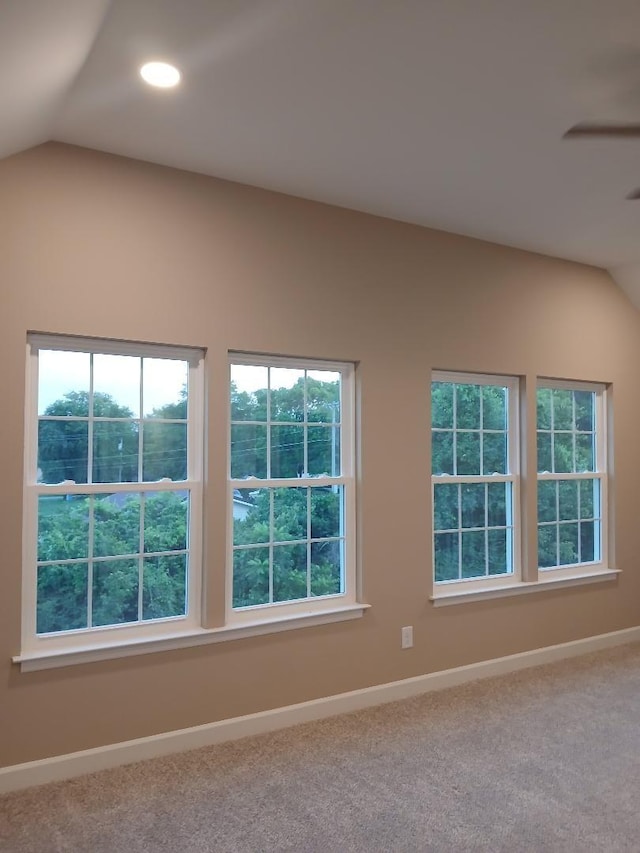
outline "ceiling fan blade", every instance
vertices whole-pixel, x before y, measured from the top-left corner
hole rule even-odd
[[[640,123],[626,124],[616,124],[588,123],[584,122],[573,126],[564,134],[564,138],[599,136],[636,138],[640,138]]]
[[[640,188],[638,188],[627,195],[626,198],[629,200],[640,200]]]

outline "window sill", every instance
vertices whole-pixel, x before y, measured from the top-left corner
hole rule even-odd
[[[103,645],[29,652],[12,657],[13,664],[19,664],[22,672],[28,672],[126,657],[198,646],[257,636],[350,620],[362,617],[370,605],[358,603],[314,612],[251,622],[211,629],[201,629],[149,639],[134,640],[107,646]]]
[[[446,606],[471,602],[553,590],[602,582],[616,579],[620,573],[620,569],[602,569],[597,571],[586,572],[570,576],[554,577],[543,577],[535,582],[525,582],[493,585],[478,589],[468,590],[457,588],[451,591],[443,592],[430,596],[430,600],[434,607]]]

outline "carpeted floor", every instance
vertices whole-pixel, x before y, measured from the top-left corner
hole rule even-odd
[[[408,853],[412,851],[532,851],[536,853],[640,851],[640,645],[636,644],[295,728],[0,797],[0,850],[4,853],[233,853],[288,851],[299,853]]]

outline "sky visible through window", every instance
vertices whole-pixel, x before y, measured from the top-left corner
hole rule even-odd
[[[40,356],[40,372],[38,408],[39,414],[43,414],[48,406],[74,391],[88,390],[89,374],[89,357],[87,353],[53,350],[42,350]],[[182,388],[187,380],[187,364],[182,360],[145,358],[147,365],[144,378],[144,407],[146,413],[178,400]],[[99,371],[98,386],[93,389],[108,394],[120,405],[130,409],[134,416],[138,416],[140,403],[139,368],[139,357],[121,356],[109,356],[108,370]],[[97,361],[93,366],[97,371]]]
[[[245,364],[231,364],[231,379],[235,384],[237,391],[250,393],[267,388],[267,367]],[[271,367],[270,388],[292,388],[298,380],[304,377],[304,370],[298,369]],[[323,382],[330,381],[335,381],[339,380],[339,374],[322,370],[307,370],[307,376]]]
[[[46,360],[40,360],[41,380],[39,386],[39,413],[43,414],[47,407],[68,393],[81,389],[86,385],[87,369],[87,353],[51,350],[46,352]],[[145,375],[145,409],[149,411],[175,401],[175,394],[169,400],[168,389],[181,388],[186,376],[184,361],[162,359],[162,370],[150,371]],[[117,358],[110,359],[109,373],[101,383],[100,390],[111,395],[121,405],[136,413],[139,406],[139,389],[136,377],[132,376],[131,357]],[[252,392],[266,387],[266,368],[243,364],[240,370],[234,369],[232,378],[239,392]],[[298,378],[293,371],[282,371],[277,383],[277,387],[292,387]],[[314,376],[314,371],[309,371],[310,376]],[[275,379],[272,375],[272,388]]]

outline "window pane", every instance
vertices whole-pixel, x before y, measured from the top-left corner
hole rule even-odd
[[[488,524],[490,527],[507,526],[507,502],[511,503],[511,484],[507,483],[487,483],[488,497]]]
[[[307,488],[280,488],[273,490],[273,541],[281,541],[307,539]]]
[[[573,449],[573,435],[570,433],[554,433],[554,471],[560,473],[574,472]]]
[[[471,385],[455,384],[456,404],[456,429],[479,429],[481,425],[480,420],[480,386],[476,385]]]
[[[146,620],[173,617],[185,615],[187,610],[186,601],[187,556],[183,555],[174,555],[158,556],[145,559],[143,567],[143,611],[142,618]]]
[[[599,493],[599,480],[580,480],[580,517],[584,519],[587,518],[594,518],[596,514],[595,506],[597,505],[597,497]]]
[[[573,564],[579,562],[579,527],[578,523],[572,523],[568,524],[559,524],[559,552],[561,565]]]
[[[79,484],[102,484],[82,495],[49,495],[45,489],[35,498],[38,503],[38,581],[37,616],[39,632],[138,623],[142,618],[143,591],[142,580],[144,556],[150,569],[144,585],[145,619],[177,612],[184,614],[185,604],[190,490],[167,492],[167,486],[152,486],[159,491],[143,493],[137,483],[143,473],[152,480],[186,475],[186,426],[189,360],[94,352],[81,353],[38,350],[39,407],[49,413],[38,418],[38,483],[72,480]],[[110,484],[127,484],[125,493]],[[100,633],[107,640],[112,632]]]
[[[156,423],[152,421],[143,423],[143,480],[149,482],[167,478],[176,481],[187,479],[187,424]]]
[[[271,431],[271,478],[295,478],[304,475],[304,438],[305,428],[301,426],[272,426]]]
[[[343,555],[344,543],[342,539],[311,543],[311,596],[318,596],[339,594],[344,591],[344,584],[343,571],[344,559]]]
[[[538,518],[539,522],[551,522],[557,520],[557,506],[556,502],[557,494],[557,481],[540,481],[538,484]]]
[[[589,433],[576,435],[576,472],[591,472],[595,470],[594,457],[594,447],[593,434]]]
[[[437,533],[434,537],[435,567],[435,578],[436,582],[455,580],[459,579],[459,552],[458,548],[459,538],[459,533]]]
[[[486,430],[506,430],[507,425],[506,420],[506,413],[507,389],[496,386],[482,386],[483,418],[482,427]]]
[[[551,473],[553,470],[552,455],[552,444],[551,433],[537,432],[537,470],[541,473]]]
[[[58,421],[40,420],[38,427],[38,481],[44,483],[59,483],[65,480],[72,480],[77,483],[86,483],[88,479],[88,423],[84,421]]]
[[[234,496],[233,503],[233,545],[268,543],[270,539],[270,489],[260,489],[247,496],[251,502]]]
[[[485,576],[486,572],[485,531],[471,531],[462,533],[462,564],[461,569],[463,578],[471,578]]]
[[[281,545],[273,547],[273,602],[302,599],[307,597],[307,544],[297,544],[295,545]]]
[[[311,538],[339,537],[341,533],[341,505],[343,501],[344,488],[340,487],[320,488],[311,488]]]
[[[432,387],[431,402],[432,428],[437,428],[452,429],[454,425],[453,420],[453,383],[432,382]]]
[[[307,371],[307,420],[311,422],[340,423],[340,374],[336,372],[317,370]]]
[[[551,389],[539,388],[537,391],[537,429],[542,430],[551,430]]]
[[[582,431],[594,431],[594,409],[595,395],[593,392],[581,391],[575,391],[574,395],[576,411],[576,429]]]
[[[457,529],[459,526],[458,515],[458,506],[459,486],[454,484],[434,484],[434,530],[444,530]]]
[[[445,474],[453,474],[453,432],[432,432],[432,472],[434,475]]]
[[[136,482],[138,478],[138,435],[137,426],[133,421],[119,420],[93,423],[93,483],[126,482]]]
[[[459,432],[456,434],[457,444],[457,449],[456,453],[457,461],[457,475],[475,475],[480,474],[481,470],[480,463],[480,436],[479,432]]]
[[[141,358],[134,356],[112,355],[95,353],[93,357],[93,416],[127,418],[140,416]]]
[[[38,567],[37,590],[37,633],[39,634],[79,629],[87,627],[87,600],[88,579],[86,563],[74,563],[72,564],[56,564]]]
[[[483,433],[483,474],[503,473],[507,473],[507,440],[506,433]]]
[[[305,600],[312,596],[340,593],[344,586],[345,486],[320,486],[321,477],[341,477],[341,433],[345,402],[342,398],[342,371],[330,369],[308,369],[301,367],[268,366],[258,388],[250,370],[231,367],[232,440],[241,436],[233,427],[248,426],[250,417],[263,417],[266,452],[265,476],[273,481],[288,480],[286,487],[271,484],[269,490],[256,489],[255,484],[242,482],[232,496],[234,555],[233,607]],[[261,416],[259,394],[266,391],[267,409]],[[243,469],[235,461],[232,447],[232,477]]]
[[[595,536],[594,538],[595,525],[599,522],[581,522],[580,528],[581,562],[592,562],[598,560],[601,556],[595,552]]]
[[[578,481],[562,481],[558,483],[559,497],[559,520],[576,520],[578,517]]]
[[[539,525],[538,530],[538,561],[541,568],[553,567],[557,565],[557,525],[554,524],[550,525]]]
[[[571,430],[574,428],[573,415],[573,392],[569,390],[559,389],[552,389],[553,413],[553,428],[556,430]]]
[[[562,480],[555,482],[542,482],[538,484],[538,522],[559,521],[546,527],[543,523],[539,530],[539,561],[542,568],[573,565],[598,560],[599,534],[599,501],[600,485],[598,479]],[[552,389],[550,393],[552,402],[553,452],[554,471],[558,473],[583,473],[595,470],[596,393],[592,391]]]
[[[233,607],[238,608],[269,603],[269,548],[265,547],[234,550],[233,558]]]
[[[489,575],[493,575],[504,574],[509,572],[508,539],[508,530],[488,530],[488,571]]]
[[[89,499],[83,496],[57,495],[55,496],[42,496],[38,498],[38,536],[37,557],[39,561],[59,561],[88,557],[89,513]]]
[[[231,425],[231,477],[238,480],[247,477],[267,478],[267,427],[258,425]]]
[[[153,417],[175,419],[187,419],[188,379],[188,363],[184,361],[156,358],[143,358],[143,411],[145,417]]]
[[[128,560],[114,560],[95,562],[93,566],[93,594],[92,625],[96,626],[134,622],[138,620],[138,560],[133,558]]]
[[[230,368],[231,390],[231,421],[267,421],[267,403],[268,369],[260,366],[231,364]]]
[[[308,475],[313,476],[323,475],[340,476],[340,451],[339,440],[340,436],[339,427],[334,428],[322,426],[310,426],[307,433],[308,443]]]
[[[93,556],[116,556],[130,554],[136,554],[140,552],[140,495],[136,493],[120,493],[96,496],[93,503],[93,517],[94,521],[93,538]]]
[[[485,526],[485,483],[480,484],[465,484],[461,486],[461,526],[464,528],[476,528]]]
[[[38,358],[38,414],[61,415],[88,416],[88,402],[90,382],[90,357],[88,353],[73,352],[54,350],[40,350]]]
[[[305,392],[304,369],[270,368],[271,393],[270,391],[271,420],[302,422],[304,418],[304,400]]]
[[[144,549],[146,553],[161,551],[185,550],[187,546],[188,513],[189,505],[188,495],[176,492],[151,492],[144,495]]]

